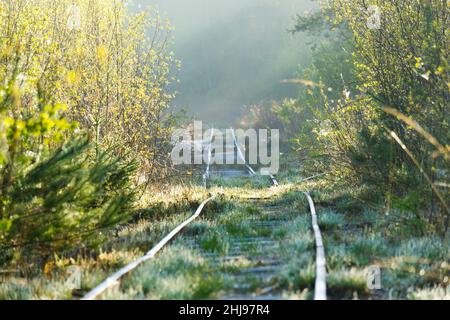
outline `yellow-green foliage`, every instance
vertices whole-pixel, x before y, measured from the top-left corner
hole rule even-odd
[[[108,229],[127,219],[134,199],[134,188],[130,181],[134,177],[135,165],[113,155],[111,151],[98,151],[95,158],[86,135],[75,133],[76,123],[71,123],[60,114],[66,108],[59,104],[47,104],[39,95],[30,100],[36,101],[38,105],[26,105],[26,94],[12,81],[6,88],[0,87],[0,135],[2,144],[0,158],[0,263],[30,259],[34,262],[44,262],[52,254],[85,244],[90,244],[94,233],[96,242],[102,240],[94,231]]]
[[[8,82],[17,74],[18,83],[24,94],[23,104],[26,111],[32,112],[34,93],[38,87],[45,99],[52,103],[60,102],[68,106],[66,113],[69,119],[79,122],[81,127],[87,130],[99,146],[110,146],[119,142],[123,145],[119,152],[140,160],[141,167],[149,175],[163,172],[155,168],[165,167],[171,117],[166,113],[173,95],[166,88],[174,79],[170,73],[176,64],[173,53],[169,51],[171,25],[155,11],[132,13],[128,11],[123,1],[109,0],[90,1],[86,0],[63,0],[59,1],[43,0],[8,0],[0,2],[0,78]]]
[[[69,123],[66,118],[60,117],[61,112],[67,109],[66,105],[56,104],[45,104],[40,110],[33,114],[28,118],[19,118],[12,116],[8,116],[6,112],[0,113],[0,136],[4,138],[2,139],[3,147],[3,151],[0,155],[0,169],[10,161],[11,153],[16,152],[19,147],[32,148],[36,139],[40,139],[43,145],[47,147],[51,145],[62,141],[65,133],[73,131],[77,126],[76,122]],[[13,95],[9,96],[15,100],[20,98],[15,96],[16,87],[12,86],[9,90]],[[0,106],[7,101],[2,100],[1,96],[6,96],[5,90],[0,90]],[[15,107],[22,105],[20,103],[14,102]]]

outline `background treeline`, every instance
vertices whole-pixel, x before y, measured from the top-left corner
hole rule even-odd
[[[282,85],[279,80],[289,77],[296,66],[309,60],[309,50],[304,44],[304,38],[300,35],[293,36],[286,31],[292,26],[292,18],[295,13],[313,8],[314,3],[309,0],[285,0],[281,1],[267,0],[188,0],[128,0],[129,4],[146,6],[151,5],[157,6],[162,14],[168,16],[175,27],[173,33],[176,40],[173,46],[177,56],[181,61],[181,67],[178,76],[180,83],[174,86],[179,93],[174,101],[177,106],[186,108],[195,118],[222,128],[228,128],[239,114],[243,105],[287,97],[295,97],[297,90],[295,86]]]
[[[418,225],[429,226],[440,232],[448,231],[449,217],[449,128],[449,49],[450,11],[446,0],[423,1],[393,1],[333,0],[320,2],[321,10],[312,14],[298,16],[293,33],[306,33],[311,36],[312,63],[301,68],[298,78],[286,82],[299,84],[301,88],[298,99],[285,101],[268,107],[254,106],[250,118],[245,121],[257,126],[283,127],[283,135],[300,154],[304,164],[310,169],[329,173],[329,177],[352,185],[369,187],[363,200],[369,203],[384,206],[386,213],[393,209],[413,211],[417,213]],[[377,18],[368,7],[375,4],[380,10],[380,27],[376,29]]]
[[[130,13],[123,1],[107,0],[5,0],[0,3],[0,262],[24,260],[37,251],[43,260],[56,251],[64,250],[101,240],[102,230],[107,229],[128,218],[137,193],[137,182],[151,182],[167,174],[170,169],[169,148],[171,130],[175,117],[168,111],[173,94],[167,88],[174,79],[171,71],[178,65],[170,49],[170,25],[155,12]]]

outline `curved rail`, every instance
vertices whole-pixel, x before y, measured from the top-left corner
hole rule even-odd
[[[314,232],[316,247],[316,274],[315,289],[314,300],[327,300],[327,294],[326,279],[327,275],[326,270],[326,263],[325,252],[322,235],[318,223],[318,219],[313,200],[309,194],[305,192],[305,194],[308,200],[312,217],[312,224]]]
[[[118,283],[119,280],[125,275],[138,267],[138,266],[147,261],[154,258],[159,251],[166,245],[181,231],[189,224],[197,218],[201,213],[206,204],[215,198],[213,195],[212,197],[204,201],[199,207],[193,216],[181,224],[176,228],[161,241],[144,256],[138,259],[124,267],[105,280],[99,285],[83,297],[82,300],[94,300],[105,291]]]

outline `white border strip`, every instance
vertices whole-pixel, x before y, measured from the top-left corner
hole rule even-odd
[[[315,289],[314,300],[327,300],[327,296],[326,279],[327,275],[326,270],[326,262],[324,246],[322,237],[318,223],[318,219],[315,208],[314,203],[310,195],[305,192],[305,194],[308,200],[311,212],[312,218],[312,224],[314,232],[315,239],[316,245],[316,274]]]
[[[202,203],[197,210],[194,215],[180,225],[169,234],[160,242],[144,256],[138,259],[124,267],[109,277],[99,285],[84,296],[81,300],[93,300],[95,299],[106,290],[117,284],[121,277],[135,269],[141,264],[149,260],[154,258],[158,252],[184,228],[198,217],[201,213],[205,205],[209,202],[215,198],[215,195]]]

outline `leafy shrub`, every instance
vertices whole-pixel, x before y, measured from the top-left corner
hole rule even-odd
[[[131,163],[125,163],[109,153],[102,153],[95,161],[89,160],[86,153],[89,149],[89,144],[86,138],[71,140],[47,159],[41,162],[30,171],[18,178],[11,188],[7,210],[12,218],[10,227],[5,237],[5,245],[10,248],[17,248],[23,253],[29,253],[39,249],[39,254],[45,257],[53,252],[78,246],[81,239],[84,243],[100,239],[98,232],[110,228],[127,219],[132,208],[134,193],[130,179],[135,169],[135,165]]]
[[[113,150],[101,151],[92,149],[88,137],[80,134],[72,134],[74,126],[62,117],[59,111],[65,109],[58,105],[46,105],[40,100],[34,112],[29,114],[13,112],[22,109],[20,93],[13,82],[6,88],[0,90],[0,126],[5,150],[0,163],[0,234],[1,262],[22,260],[39,256],[43,261],[55,252],[64,251],[78,247],[82,244],[91,244],[100,240],[101,231],[108,229],[125,220],[132,209],[135,193],[132,181],[136,167],[135,163],[125,161],[115,156]],[[66,142],[62,142],[65,135],[69,136]]]

